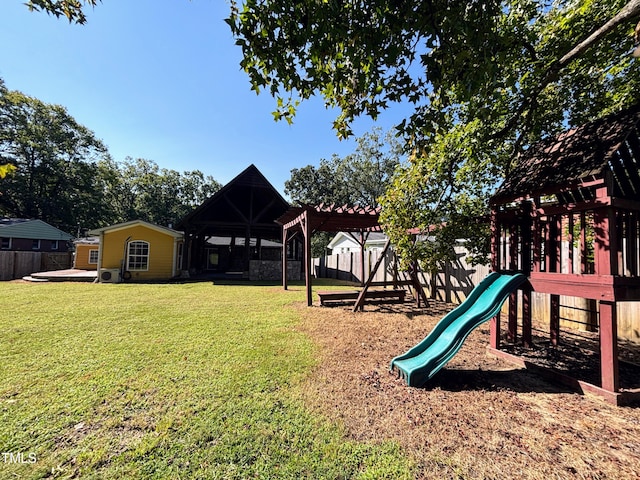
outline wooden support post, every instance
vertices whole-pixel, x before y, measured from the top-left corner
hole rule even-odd
[[[360,275],[361,286],[364,286],[366,281],[365,278],[366,273],[365,268],[365,247],[366,241],[365,237],[364,232],[360,231],[360,241],[361,245],[360,252],[360,264],[361,268]],[[367,236],[368,238],[368,233]]]
[[[585,274],[590,273],[588,258],[587,232],[586,217],[586,212],[582,211],[580,213],[580,245],[581,267],[581,272],[579,273]]]
[[[521,226],[521,262],[520,269],[523,274],[530,276],[532,265],[532,254],[535,259],[535,250],[533,236],[538,233],[534,228],[534,209],[531,201],[523,201],[521,204],[522,217]],[[532,288],[530,283],[526,282],[522,288],[522,343],[525,348],[531,348],[533,344],[532,339]]]
[[[552,251],[553,258],[552,262],[554,266],[553,267],[553,272],[561,273],[562,268],[561,265],[562,224],[562,219],[561,215],[554,215],[553,220],[553,252]]]
[[[612,392],[619,392],[618,346],[617,337],[617,316],[616,303],[612,302],[600,301],[600,305],[599,309],[600,315],[600,345],[601,379],[601,387],[605,390]]]
[[[310,225],[308,211],[305,209],[303,216],[304,251],[305,271],[305,279],[307,295],[307,305],[311,307],[313,303],[312,292],[311,267],[311,234],[312,234]]]
[[[283,237],[282,252],[282,281],[283,289],[286,290],[288,289],[288,283],[287,272],[288,268],[287,261],[288,230],[287,228],[283,226],[283,232],[282,239]]]
[[[607,215],[609,227],[609,251],[610,255],[609,259],[610,265],[610,275],[619,275],[621,271],[620,271],[622,255],[620,244],[620,240],[622,237],[620,234],[620,228],[622,224],[619,217],[617,217],[615,209],[611,207],[607,207]]]
[[[552,294],[550,297],[550,341],[552,345],[556,346],[559,344],[560,330],[560,296]]]
[[[536,202],[532,209],[533,218],[531,231],[533,248],[533,264],[532,266],[533,272],[541,272],[542,254],[542,237],[541,224],[539,214],[536,210],[536,208],[539,203],[539,200],[536,196],[535,202]]]
[[[514,343],[517,341],[517,321],[518,299],[518,295],[517,291],[510,294],[509,298],[508,309],[508,325],[507,338],[509,342]]]
[[[491,266],[493,271],[499,271],[500,263],[500,227],[498,223],[498,217],[497,210],[499,207],[494,206],[491,210],[490,220],[491,224]]]
[[[559,254],[559,246],[557,241],[558,233],[558,224],[555,216],[549,216],[547,222],[545,256],[545,268],[546,272],[557,272],[559,265],[557,261]]]
[[[501,263],[502,255],[507,246],[502,243],[502,231],[499,219],[499,206],[494,206],[491,210],[491,258],[492,270],[498,272],[501,268]],[[500,349],[500,312],[490,320],[490,347],[496,350]],[[432,290],[435,292],[435,285]]]
[[[525,348],[530,348],[533,346],[532,337],[532,313],[531,309],[532,295],[531,285],[527,282],[522,290],[522,343]]]
[[[491,319],[490,324],[490,347],[496,350],[500,349],[500,312],[496,316]]]
[[[533,243],[534,228],[533,221],[533,207],[531,201],[523,201],[521,204],[522,219],[520,223],[520,241],[521,245],[520,254],[520,271],[525,275],[529,276],[531,272]]]
[[[569,213],[568,220],[568,253],[566,267],[566,273],[570,274],[574,273],[574,267],[573,269],[574,261],[574,217],[573,213]]]
[[[625,256],[626,260],[626,267],[629,276],[636,276],[640,275],[640,270],[638,266],[638,254],[637,250],[638,246],[638,228],[639,218],[637,212],[631,212],[628,216],[626,247],[626,252]]]
[[[594,210],[594,229],[596,235],[594,249],[595,273],[599,275],[618,275],[618,260],[617,256],[618,248],[618,239],[617,230],[615,227],[615,210],[611,207]],[[597,198],[610,204],[607,187],[597,188],[596,194]]]
[[[508,267],[510,271],[516,271],[518,268],[518,259],[520,251],[519,250],[521,237],[518,230],[518,225],[512,224],[509,231],[509,250]],[[517,339],[517,321],[518,299],[518,293],[515,291],[509,295],[507,340],[512,343],[515,343]]]

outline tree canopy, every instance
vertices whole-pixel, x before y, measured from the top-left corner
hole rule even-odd
[[[228,22],[243,52],[242,67],[247,71],[254,90],[268,89],[278,100],[278,117],[285,118],[295,115],[295,102],[322,94],[327,105],[341,109],[335,127],[340,135],[350,135],[350,124],[356,116],[365,114],[374,118],[392,102],[405,101],[415,106],[415,112],[400,126],[402,131],[431,140],[439,131],[446,130],[454,113],[456,121],[478,118],[492,123],[493,134],[521,129],[555,130],[567,116],[592,116],[593,110],[584,113],[585,108],[604,103],[611,109],[627,101],[634,92],[628,80],[638,81],[628,54],[634,25],[628,22],[614,25],[600,34],[599,41],[565,58],[579,42],[624,10],[626,20],[640,16],[640,1],[566,0],[547,1],[523,0],[463,2],[448,0],[402,0],[394,2],[375,0],[361,2],[329,0],[325,1],[248,0],[240,5],[234,0]],[[557,113],[549,118],[545,115],[553,105]],[[585,92],[586,85],[600,87]]]
[[[180,172],[172,169],[160,168],[153,160],[127,158],[121,163],[110,161],[101,162],[100,167],[105,183],[103,200],[113,218],[109,223],[138,219],[165,226],[174,225],[211,195],[222,187],[212,176],[206,176],[199,170]]]
[[[357,139],[357,147],[353,153],[343,157],[334,154],[330,160],[321,159],[318,167],[310,165],[292,170],[290,179],[285,182],[285,193],[289,196],[293,203],[319,205],[320,203],[342,205],[378,206],[380,199],[389,185],[395,170],[404,158],[402,147],[396,138],[388,132],[385,136],[380,128],[376,128]],[[317,232],[312,239],[312,251],[314,256],[320,256],[324,254],[331,235],[326,232]]]
[[[77,123],[64,107],[47,103],[18,91],[8,90],[0,78],[0,165],[6,165],[6,175],[0,177],[0,215],[22,218],[39,218],[66,231],[75,233],[79,227],[92,228],[135,219],[142,219],[162,225],[174,224],[221,187],[218,182],[198,170],[183,172],[161,168],[151,160],[126,158],[121,164],[112,160],[105,145],[86,127]]]
[[[330,160],[321,159],[318,167],[310,165],[292,170],[290,179],[285,182],[285,192],[294,203],[307,204],[328,204],[345,205],[378,206],[381,198],[390,182],[396,168],[403,159],[402,147],[396,138],[390,134],[383,135],[381,129],[377,128],[357,139],[357,146],[353,153],[343,157],[334,154]]]
[[[29,0],[24,4],[32,11],[43,11],[58,17],[65,16],[70,23],[75,23],[82,24],[86,23],[86,16],[84,10],[84,6],[95,6],[102,0]]]
[[[108,156],[107,149],[90,130],[76,122],[62,106],[48,104],[20,92],[1,88],[0,93],[0,163],[11,165],[14,171],[1,180],[0,211],[15,217],[44,219],[64,230],[72,231],[77,223],[86,219],[79,218],[79,212],[93,212],[99,218],[102,207],[95,193],[101,190],[96,172],[96,162]]]
[[[266,90],[277,99],[275,118],[292,119],[298,102],[319,94],[328,106],[340,110],[333,126],[341,137],[350,135],[352,121],[363,114],[375,118],[394,102],[406,103],[409,113],[397,127],[410,156],[383,199],[383,219],[390,234],[407,256],[426,254],[406,237],[406,228],[418,228],[441,236],[434,244],[445,247],[452,237],[478,239],[487,233],[481,222],[469,221],[486,213],[487,197],[507,173],[518,153],[543,137],[637,102],[640,98],[640,69],[631,54],[634,26],[640,14],[640,0],[496,0],[463,2],[451,0],[408,0],[326,1],[248,0],[241,4],[233,1],[228,22],[244,55],[241,62],[255,91]]]

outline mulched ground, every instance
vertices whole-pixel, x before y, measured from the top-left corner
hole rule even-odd
[[[635,479],[640,478],[640,408],[615,407],[593,397],[580,395],[560,385],[547,382],[539,376],[487,354],[489,327],[485,324],[471,334],[460,351],[445,368],[438,373],[425,388],[409,388],[388,369],[390,360],[420,341],[452,306],[434,302],[428,309],[418,309],[412,304],[388,306],[367,306],[364,312],[353,313],[348,307],[299,307],[305,319],[302,329],[318,344],[321,362],[302,387],[305,400],[310,407],[343,424],[350,437],[361,441],[396,441],[416,460],[420,478],[519,479]],[[581,359],[590,339],[566,341],[566,350]],[[560,360],[561,348],[548,355],[541,349],[530,355],[546,361]],[[640,348],[624,345],[621,351],[629,360],[638,361]],[[640,369],[621,372],[625,383],[640,382]],[[573,365],[569,357],[562,357],[568,373],[572,373]],[[544,337],[535,340],[544,347]]]

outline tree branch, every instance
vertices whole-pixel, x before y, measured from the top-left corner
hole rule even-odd
[[[613,17],[602,26],[596,30],[566,53],[560,59],[549,66],[545,75],[540,82],[535,90],[527,97],[522,102],[514,114],[509,120],[506,125],[492,136],[493,139],[503,137],[518,124],[523,113],[531,108],[535,99],[548,85],[557,80],[562,69],[582,54],[616,27],[624,22],[634,18],[640,16],[640,0],[631,0]]]

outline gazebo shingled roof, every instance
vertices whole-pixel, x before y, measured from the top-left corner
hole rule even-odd
[[[535,144],[520,156],[514,169],[492,198],[492,204],[505,203],[524,196],[530,196],[574,189],[592,178],[602,178],[608,170],[612,171],[617,181],[621,182],[622,196],[629,196],[628,185],[625,192],[625,184],[639,186],[638,165],[640,158],[639,126],[640,120],[640,102],[634,106],[612,115],[587,123]],[[635,191],[636,196],[640,193]]]

